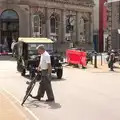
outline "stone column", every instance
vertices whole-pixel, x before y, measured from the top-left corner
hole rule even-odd
[[[108,45],[108,50],[111,50],[112,48],[112,3],[109,3],[108,8],[108,42],[107,47]]]
[[[29,37],[32,37],[32,17],[31,10],[31,6],[29,6]]]
[[[80,41],[80,13],[78,11],[76,14],[76,42]]]
[[[61,13],[61,42],[64,42],[65,38],[66,26],[66,21],[65,10],[62,10]]]
[[[47,7],[45,9],[45,18],[46,22],[45,27],[45,37],[50,38],[50,20],[49,11]]]
[[[94,24],[94,20],[93,13],[91,13],[90,16],[90,42],[93,43],[93,34]]]
[[[91,38],[90,37],[90,21],[88,20],[86,21],[85,22],[85,41],[88,43],[89,42]]]

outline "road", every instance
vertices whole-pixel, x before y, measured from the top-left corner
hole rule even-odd
[[[46,96],[44,97],[42,102],[40,102],[31,98],[28,99],[24,107],[21,107],[20,104],[21,102],[27,86],[25,82],[30,80],[26,78],[21,76],[19,72],[16,71],[16,62],[11,60],[1,60],[0,63],[0,89],[3,93],[3,94],[7,95],[10,100],[12,99],[15,105],[22,111],[27,111],[23,113],[27,116],[32,115],[31,120],[120,120],[120,73],[119,71],[115,72],[100,72],[102,71],[93,72],[88,70],[84,70],[70,67],[64,67],[64,75],[62,80],[58,80],[57,81],[56,76],[53,76],[52,84],[54,92],[55,98],[55,103],[47,103],[43,101],[46,99]],[[37,83],[35,88],[32,94],[35,95],[39,84]]]

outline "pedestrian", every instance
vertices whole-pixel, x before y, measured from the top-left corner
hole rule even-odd
[[[14,53],[14,57],[17,58],[18,54],[18,42],[16,42],[13,49]]]
[[[40,70],[41,70],[41,79],[39,87],[37,94],[37,96],[32,96],[31,94],[31,97],[36,99],[41,100],[42,96],[43,98],[45,93],[46,92],[48,99],[47,98],[46,102],[50,102],[54,101],[54,97],[52,88],[51,83],[51,79],[50,81],[52,69],[51,65],[51,61],[49,53],[46,51],[44,45],[40,45],[37,47],[38,53],[38,54],[42,55],[41,56],[39,65],[37,69]]]
[[[109,54],[108,63],[108,67],[109,67],[111,71],[115,71],[113,70],[113,66],[115,62],[115,57],[114,50],[111,50],[111,53]]]
[[[15,51],[14,47],[15,47],[16,42],[13,38],[13,41],[11,45],[12,55],[12,57],[14,57]]]

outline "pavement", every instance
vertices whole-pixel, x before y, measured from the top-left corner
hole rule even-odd
[[[94,56],[93,59],[93,64],[91,64],[90,61],[87,65],[85,70],[88,72],[102,72],[107,73],[105,72],[110,72],[110,69],[108,68],[108,64],[106,60],[107,55],[104,53],[102,54],[102,58],[100,54],[97,58],[97,68],[94,67]],[[116,72],[120,72],[120,67],[119,63],[115,63],[114,66],[115,73]],[[67,62],[66,61],[68,60],[64,59],[65,63],[64,67],[65,66],[67,66],[69,68],[70,67],[74,68],[75,66],[74,65],[68,66]],[[83,66],[79,66],[80,70],[82,67]]]
[[[0,120],[27,120],[27,119],[26,115],[22,112],[21,111],[13,102],[13,101],[10,100],[9,97],[2,92],[0,92]]]
[[[13,100],[2,90],[0,90],[0,120],[27,120],[27,119],[26,115],[22,112],[21,111],[21,110],[17,104],[15,104]],[[3,60],[11,60],[11,61],[15,59],[9,58],[11,57],[7,55],[3,57],[1,55],[0,60],[0,61]]]

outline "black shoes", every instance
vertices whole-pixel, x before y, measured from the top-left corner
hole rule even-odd
[[[33,96],[30,94],[29,96],[40,101],[41,101],[41,97],[37,96]],[[46,102],[54,102],[54,98],[50,99],[47,99]]]
[[[47,99],[46,102],[54,102],[54,98],[52,99]]]
[[[31,95],[29,96],[40,101],[41,99],[41,97],[37,96],[33,96]]]

